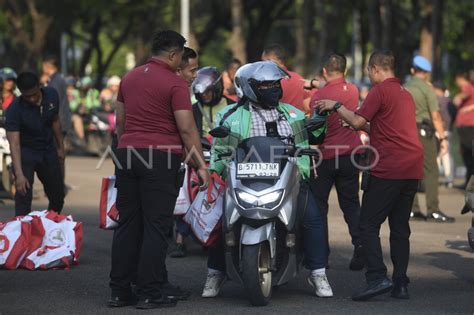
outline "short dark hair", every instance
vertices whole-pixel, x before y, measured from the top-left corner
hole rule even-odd
[[[263,54],[274,54],[277,58],[283,62],[287,61],[286,60],[286,51],[282,45],[278,44],[273,44],[269,45],[264,49]]]
[[[456,77],[455,75],[456,78],[460,77],[465,79],[468,80],[470,79],[469,72],[465,71],[463,71],[456,73]]]
[[[230,69],[232,66],[237,65],[240,67],[242,64],[242,62],[237,58],[232,58],[228,63],[227,62],[226,69]]]
[[[376,51],[372,53],[369,59],[369,66],[378,66],[382,68],[383,70],[388,71],[395,71],[395,58],[393,52],[388,50],[382,50],[380,51]]]
[[[324,68],[330,73],[344,73],[346,69],[347,61],[345,56],[341,54],[337,53],[331,53],[327,55],[326,55],[324,59],[323,60],[323,68]]]
[[[152,54],[156,55],[164,51],[171,51],[176,49],[181,50],[183,49],[185,42],[186,44],[186,39],[180,34],[174,31],[170,30],[166,30],[164,31],[160,31],[156,32],[153,36],[152,43]]]
[[[184,47],[184,52],[182,57],[182,61],[180,65],[181,69],[182,68],[186,67],[189,63],[190,58],[191,59],[194,59],[198,57],[196,51],[188,47]]]
[[[26,91],[39,86],[39,79],[37,75],[32,72],[23,72],[18,75],[17,82],[17,86],[20,91]]]
[[[58,57],[54,55],[46,55],[43,60],[43,63],[48,63],[52,65],[58,69],[60,65]]]

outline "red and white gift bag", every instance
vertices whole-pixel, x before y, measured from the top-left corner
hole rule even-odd
[[[115,176],[110,176],[102,179],[102,183],[100,201],[100,228],[105,229],[115,229],[118,225],[119,213],[116,207],[117,190],[115,187]]]
[[[20,216],[6,223],[0,223],[0,268],[15,269],[20,266],[24,268],[32,270],[39,269],[48,269],[69,268],[72,263],[77,263],[79,259],[83,234],[81,222],[74,222],[71,216],[61,215],[53,211],[44,211],[35,211],[25,216]]]
[[[197,239],[205,246],[212,246],[217,239],[221,224],[221,219],[223,211],[223,202],[225,190],[225,182],[215,173],[213,173],[210,180],[209,185],[207,189],[199,192],[191,205],[189,210],[184,217],[184,221],[189,224]]]
[[[74,222],[71,216],[60,215],[53,211],[48,211],[44,212],[33,212],[21,219],[21,221],[31,221],[32,231],[36,230],[39,234],[43,232],[42,241],[39,246],[28,254],[22,263],[22,267],[30,270],[41,269],[51,269],[68,268],[74,263],[78,263],[81,249],[83,234],[82,223],[78,222]]]
[[[20,265],[27,253],[29,248],[29,242],[31,231],[31,227],[28,223],[15,220],[4,223],[0,223],[0,268],[11,269],[16,269]]]

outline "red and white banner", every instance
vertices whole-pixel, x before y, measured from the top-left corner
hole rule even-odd
[[[100,201],[100,228],[105,229],[115,229],[118,225],[119,213],[116,207],[117,190],[115,187],[115,176],[110,176],[102,179],[102,183]]]

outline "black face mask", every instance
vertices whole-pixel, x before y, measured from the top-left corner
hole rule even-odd
[[[274,108],[278,106],[282,93],[281,87],[271,87],[273,88],[264,89],[260,89],[258,90],[259,94],[259,100],[263,108]]]

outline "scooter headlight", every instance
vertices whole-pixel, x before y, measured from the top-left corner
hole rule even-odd
[[[243,191],[235,189],[236,194],[239,204],[244,208],[253,208],[257,207],[271,209],[275,208],[281,201],[283,194],[284,190],[278,190],[264,195],[259,197]]]

